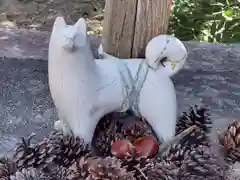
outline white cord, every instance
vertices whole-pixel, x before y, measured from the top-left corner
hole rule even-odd
[[[99,55],[101,59],[108,58],[112,58],[116,60],[117,62],[117,67],[119,71],[123,84],[124,88],[123,95],[124,99],[122,103],[121,108],[117,111],[121,112],[125,112],[127,110],[131,109],[135,114],[136,115],[140,117],[141,115],[139,111],[138,105],[139,103],[139,95],[143,85],[145,81],[150,67],[145,59],[142,59],[142,60],[138,67],[137,73],[135,78],[133,78],[131,74],[131,70],[128,67],[124,61],[116,57],[110,55],[104,52],[102,44],[100,44],[98,50]]]
[[[149,66],[145,60],[143,59],[138,67],[138,69],[135,78],[132,77],[130,69],[129,69],[124,61],[118,58],[118,67],[120,74],[122,80],[124,85],[124,96],[123,94],[124,99],[120,110],[118,111],[125,111],[129,109],[131,109],[137,116],[141,116],[138,106],[139,102],[139,96],[140,92],[148,74]]]

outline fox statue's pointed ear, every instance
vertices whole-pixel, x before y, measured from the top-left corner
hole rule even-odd
[[[56,18],[54,23],[53,28],[57,28],[62,27],[66,25],[66,23],[63,17],[60,16]]]
[[[80,18],[75,24],[74,26],[76,27],[77,31],[78,32],[85,36],[87,35],[87,24],[85,19],[84,18]]]

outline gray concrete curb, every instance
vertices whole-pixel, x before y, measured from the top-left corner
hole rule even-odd
[[[49,32],[43,32],[31,30],[22,29],[18,29],[0,28],[0,57],[10,58],[25,59],[38,59],[47,60],[48,54],[48,45],[50,34]],[[101,38],[98,36],[91,35],[90,38],[91,38],[92,46],[95,55],[95,53],[97,48],[100,43]]]
[[[29,58],[32,59],[38,59],[47,60],[48,55],[48,45],[50,34],[49,32],[43,32],[33,30],[19,29],[11,29],[2,27],[1,29],[0,27],[0,57],[14,58],[23,59]],[[206,48],[217,49],[222,47],[226,48],[230,48],[235,51],[235,50],[239,52],[240,54],[240,47],[236,45],[215,44],[207,43],[202,43],[191,41],[193,42],[184,42],[189,52],[193,51],[197,48]],[[99,36],[91,35],[90,37],[91,39],[93,51],[95,56],[97,55],[96,50],[101,41],[101,37]]]

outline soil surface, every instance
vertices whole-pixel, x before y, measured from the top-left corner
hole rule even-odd
[[[41,30],[47,31],[51,31],[52,26],[55,19],[58,15],[64,16],[66,22],[70,24],[75,22],[81,17],[87,18],[90,34],[99,34],[101,31],[101,25],[103,18],[103,9],[105,4],[105,0],[52,0],[0,0],[0,26],[18,27],[23,28]]]

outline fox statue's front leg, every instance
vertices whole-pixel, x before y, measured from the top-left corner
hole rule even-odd
[[[61,122],[61,120],[56,120],[54,123],[54,129],[58,131],[63,131],[63,126]]]
[[[71,128],[69,124],[64,123],[64,121],[60,119],[59,119],[55,121],[54,124],[54,129],[58,131],[63,132],[63,134],[68,135],[72,135],[72,133]]]
[[[96,126],[98,121],[96,120],[92,121],[92,119],[90,119],[86,117],[87,118],[83,118],[84,120],[85,121],[77,120],[73,122],[79,122],[76,124],[81,124],[81,126],[72,126],[72,128],[71,129],[70,125],[64,123],[64,121],[59,119],[54,122],[54,129],[58,131],[63,132],[64,135],[73,135],[78,136],[82,138],[88,143],[90,143]]]

